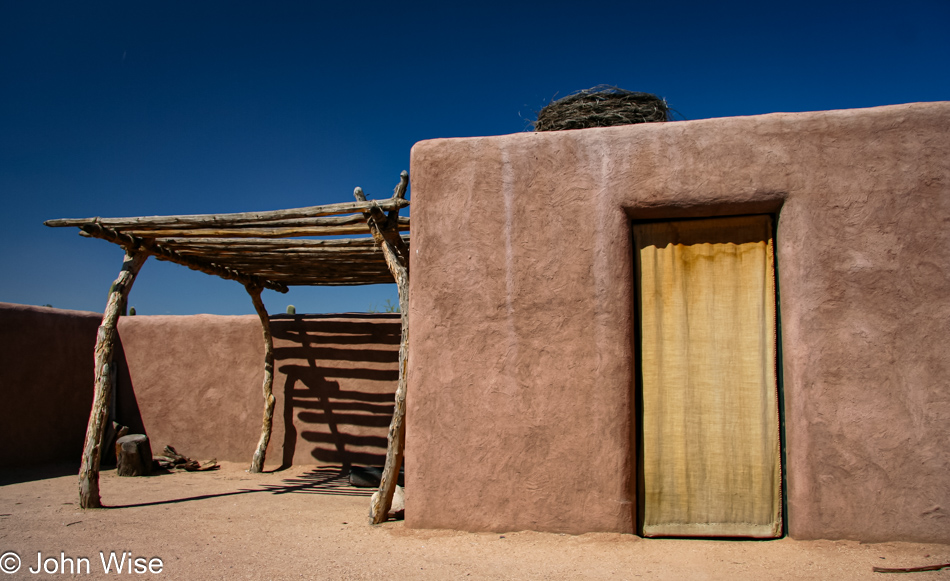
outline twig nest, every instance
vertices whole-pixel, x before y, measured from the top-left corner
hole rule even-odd
[[[534,131],[551,131],[600,127],[653,122],[669,121],[669,109],[665,101],[653,94],[629,91],[606,85],[600,85],[590,89],[586,89],[554,101],[542,108],[534,125]]]

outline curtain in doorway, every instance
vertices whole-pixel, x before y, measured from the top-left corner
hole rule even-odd
[[[769,538],[780,536],[782,529],[781,461],[776,373],[776,324],[774,262],[771,219],[768,215],[639,224],[634,226],[641,337],[643,534],[647,536],[731,536]]]

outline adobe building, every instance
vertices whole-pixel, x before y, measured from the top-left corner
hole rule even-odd
[[[617,532],[664,536],[742,536],[950,542],[950,156],[950,102],[938,102],[852,110],[771,115],[419,142],[411,152],[413,226],[406,462],[406,520],[410,527],[497,531]]]
[[[420,142],[412,149],[413,215],[408,328],[411,332],[406,403],[406,522],[409,527],[492,531],[623,532],[651,536],[837,539],[950,543],[950,349],[950,102],[842,111],[773,115]],[[260,430],[262,335],[256,317],[135,317],[118,319],[116,414],[125,424],[195,456],[246,462]],[[361,465],[382,463],[397,380],[402,377],[400,324],[394,316],[271,316],[275,407],[269,465],[322,462]],[[0,454],[10,466],[78,458],[94,393],[92,350],[101,315],[0,303],[1,384],[11,387],[0,430],[12,434]],[[43,440],[26,451],[13,443]]]

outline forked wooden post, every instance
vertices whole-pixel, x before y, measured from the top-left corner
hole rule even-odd
[[[254,453],[249,471],[253,473],[262,473],[267,448],[271,435],[275,398],[272,391],[274,366],[274,358],[273,341],[270,328],[268,314],[261,298],[262,287],[257,285],[246,285],[247,291],[251,297],[256,311],[260,319],[262,328],[265,348],[264,367],[263,394],[265,402],[261,435],[257,448]]]
[[[395,407],[388,435],[388,443],[385,464],[378,492],[373,495],[370,513],[373,525],[387,521],[400,469],[403,463],[405,440],[405,418],[409,335],[408,322],[409,290],[409,253],[396,228],[398,221],[398,207],[386,217],[379,208],[374,208],[364,213],[373,236],[382,249],[386,262],[397,283],[401,317],[401,339],[399,357],[399,375],[395,401]],[[394,199],[403,199],[408,185],[408,173],[403,171],[393,196]],[[361,189],[356,187],[354,194],[357,200],[364,201],[365,197]]]
[[[113,387],[113,356],[116,334],[116,325],[127,301],[128,294],[140,269],[149,255],[145,251],[126,251],[121,271],[112,286],[102,321],[98,329],[95,350],[95,383],[94,398],[86,432],[79,476],[80,508],[98,508],[102,507],[99,491],[99,474],[104,432],[108,418]]]

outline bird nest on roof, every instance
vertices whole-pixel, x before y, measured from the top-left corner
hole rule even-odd
[[[613,86],[602,85],[580,91],[552,102],[542,108],[534,125],[534,131],[550,131],[622,125],[640,123],[669,121],[669,109],[664,99],[648,93],[627,91]]]

